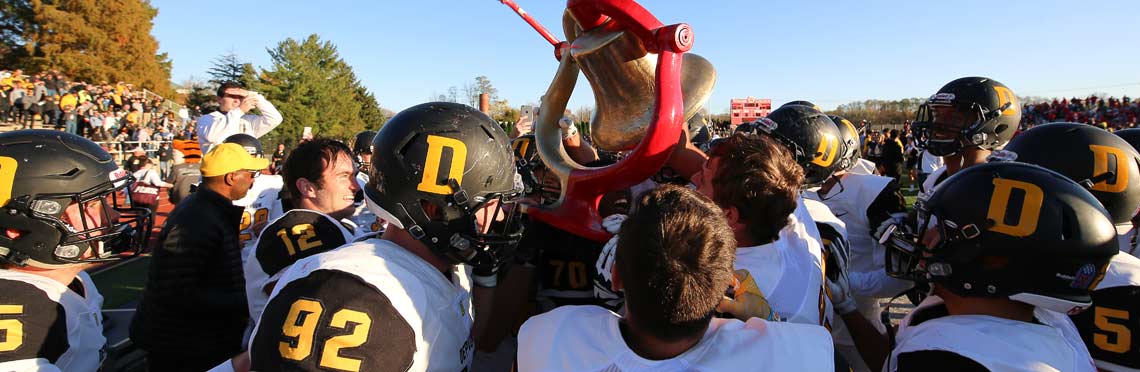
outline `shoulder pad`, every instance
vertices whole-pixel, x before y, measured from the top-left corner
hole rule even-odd
[[[283,215],[265,228],[262,232],[255,249],[255,256],[263,272],[272,275],[291,265],[299,259],[334,249],[348,242],[350,234],[346,232],[340,224],[329,217],[318,212],[303,210],[292,210]]]
[[[43,358],[53,363],[69,348],[65,310],[62,305],[49,298],[43,290],[31,284],[11,279],[0,279],[0,331],[5,337],[0,339],[0,363],[12,361]]]
[[[335,270],[316,270],[305,277],[287,283],[267,304],[258,326],[258,332],[252,336],[250,351],[252,370],[281,370],[318,371],[331,369],[371,371],[408,370],[412,365],[416,349],[415,332],[384,294],[373,285],[352,274]]]

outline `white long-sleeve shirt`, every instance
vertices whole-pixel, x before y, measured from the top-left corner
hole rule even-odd
[[[173,185],[162,180],[162,179],[158,171],[154,169],[144,169],[137,170],[133,175],[137,180],[137,182],[146,183],[159,187],[172,187]]]
[[[200,117],[197,122],[197,131],[202,152],[207,153],[212,145],[221,143],[229,136],[240,133],[248,134],[254,137],[259,138],[272,130],[282,122],[283,118],[277,109],[263,96],[255,92],[250,92],[258,97],[257,109],[261,111],[262,115],[245,114],[240,109],[235,108],[227,113],[215,112]]]

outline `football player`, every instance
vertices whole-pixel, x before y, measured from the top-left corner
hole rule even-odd
[[[354,210],[351,206],[353,196],[360,191],[355,180],[356,166],[349,148],[337,140],[318,138],[300,144],[289,155],[283,165],[284,179],[296,207],[273,221],[264,230],[267,234],[256,239],[253,248],[245,260],[244,269],[246,291],[251,319],[257,321],[276,282],[284,270],[300,259],[333,249],[353,241],[353,234],[342,220],[349,217]]]
[[[242,246],[241,256],[244,264],[249,253],[253,248],[256,239],[268,222],[280,217],[280,213],[284,213],[280,196],[284,184],[281,175],[272,175],[267,172],[261,172],[262,174],[255,178],[252,187],[243,199],[234,200],[233,204],[244,208],[239,228],[240,232],[239,239]],[[234,143],[240,145],[252,156],[259,158],[264,158],[263,148],[260,141],[251,135],[238,133],[226,138],[223,143]]]
[[[852,171],[856,169],[860,155],[858,132],[850,121],[838,116],[829,116],[839,129],[839,153],[835,172],[820,187],[807,190],[804,194],[805,198],[821,202],[844,224],[850,247],[850,261],[846,265],[851,294],[854,298],[859,313],[881,333],[885,333],[886,329],[880,318],[880,299],[893,297],[913,286],[912,282],[888,277],[884,271],[883,258],[885,251],[872,236],[874,229],[893,215],[906,212],[904,200],[899,191],[898,182],[892,178]],[[843,331],[834,335],[841,354],[858,371],[869,370],[854,351],[853,339]],[[833,260],[829,260],[826,272],[833,282],[839,274],[834,269]],[[845,328],[839,322],[835,322],[837,329]],[[823,235],[826,228],[821,226],[820,230]]]
[[[760,319],[739,320],[713,318],[726,285],[733,281],[733,259],[737,249],[733,229],[725,221],[721,207],[697,193],[681,186],[665,185],[639,197],[635,210],[621,226],[612,277],[615,289],[624,291],[626,298],[623,316],[598,306],[566,306],[532,318],[523,325],[519,336],[518,371],[596,371],[697,370],[720,371],[758,368],[783,371],[819,371],[831,369],[830,339],[825,329],[812,325],[775,323]],[[790,214],[794,202],[789,191],[784,215]]]
[[[803,182],[800,186],[801,190],[815,188],[828,179],[839,164],[838,158],[842,155],[839,128],[814,105],[808,106],[795,103],[807,101],[794,101],[783,106],[745,128],[761,135],[769,136],[785,147],[803,171]],[[800,196],[798,209],[805,210],[809,216],[802,221],[814,223],[815,230],[807,230],[806,249],[819,256],[818,265],[826,274],[826,258],[847,257],[848,244],[846,225],[832,213],[828,206],[816,200]],[[826,291],[821,287],[819,293],[821,300],[820,316],[823,325],[831,329],[832,315],[830,302],[822,298]],[[757,267],[749,270],[753,272],[761,268]],[[807,195],[811,192],[805,192],[800,195]]]
[[[1068,316],[1091,306],[1091,291],[1103,277],[1111,257],[1118,253],[1116,237],[1108,213],[1085,188],[1057,173],[1035,165],[1016,162],[993,162],[965,168],[939,186],[930,197],[917,206],[921,226],[931,226],[917,234],[890,233],[886,268],[891,275],[931,284],[933,293],[901,321],[886,371],[983,371],[1020,370],[1096,371],[1093,360]]]
[[[1102,129],[1089,125],[1073,123],[1052,123],[1037,126],[1018,135],[1005,148],[1018,161],[1039,165],[1055,171],[1082,185],[1105,207],[1116,228],[1121,253],[1113,256],[1103,280],[1096,286],[1092,296],[1094,306],[1072,318],[1100,369],[1113,371],[1140,369],[1140,353],[1129,348],[1132,332],[1140,332],[1140,325],[1131,320],[1131,312],[1140,311],[1140,260],[1128,253],[1135,248],[1132,220],[1140,204],[1140,155],[1124,140]]]
[[[952,81],[943,86],[920,107],[912,127],[917,147],[943,158],[945,166],[931,173],[921,186],[920,197],[929,196],[937,185],[956,172],[969,166],[984,163],[991,152],[1007,143],[1018,129],[1022,114],[1019,100],[1010,88],[995,80],[983,77],[964,77]]]
[[[366,130],[355,134],[352,150],[355,159],[358,165],[359,171],[356,176],[356,181],[360,187],[355,199],[354,211],[349,220],[352,224],[351,230],[356,238],[363,238],[382,233],[387,224],[370,211],[364,202],[363,189],[368,182],[368,173],[371,169],[372,153],[371,143],[376,134],[376,131]]]
[[[752,282],[745,280],[742,286],[751,287],[753,282],[771,309],[759,312],[763,317],[804,324],[827,325],[832,317],[823,287],[822,248],[817,228],[810,216],[796,211],[807,211],[799,194],[804,172],[786,148],[770,136],[738,133],[710,145],[709,159],[701,170],[692,178],[698,190],[721,206],[736,235],[738,246],[734,267],[749,274]],[[742,312],[730,305],[725,312],[743,319],[759,314]]]
[[[103,298],[85,270],[100,262],[119,260],[144,248],[152,226],[149,211],[144,208],[123,208],[127,201],[116,198],[118,193],[128,193],[133,179],[119,167],[108,152],[89,140],[64,132],[45,130],[23,130],[0,134],[0,237],[0,336],[0,371],[97,371],[105,354],[101,307]]]
[[[364,194],[370,209],[391,224],[378,239],[369,239],[299,260],[283,273],[268,301],[253,336],[250,352],[253,370],[463,370],[469,368],[481,322],[496,283],[496,271],[518,239],[519,229],[515,216],[508,213],[521,192],[505,133],[493,120],[471,107],[453,103],[428,103],[410,107],[390,119],[373,140],[372,171]]]

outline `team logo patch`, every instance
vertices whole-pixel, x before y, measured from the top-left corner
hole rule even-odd
[[[952,93],[938,93],[933,95],[929,98],[928,102],[933,103],[948,103],[952,102],[956,97],[956,95]]]
[[[778,123],[777,123],[771,119],[764,117],[757,120],[753,122],[756,128],[766,133],[773,133],[778,127]]]
[[[1079,288],[1077,289],[1089,288],[1097,275],[1096,266],[1090,263],[1081,267],[1073,278],[1070,285],[1071,288]]]

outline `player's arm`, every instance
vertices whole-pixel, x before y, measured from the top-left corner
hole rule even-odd
[[[412,365],[417,345],[413,326],[398,312],[390,299],[376,287],[351,274],[333,270],[317,270],[305,277],[286,283],[267,304],[252,340],[249,352],[252,370],[285,370],[308,371],[343,370],[378,371],[407,371]]]
[[[862,316],[858,311],[845,314],[839,314],[852,337],[859,354],[870,369],[877,371],[882,369],[881,367],[884,362],[889,356],[891,351],[889,341],[886,335],[881,334],[869,321]]]
[[[868,222],[869,233],[873,236],[881,224],[894,216],[907,213],[905,200],[900,191],[898,180],[891,180],[868,206],[866,211],[866,215]]]
[[[256,99],[255,107],[260,111],[261,115],[245,115],[244,119],[249,120],[257,137],[263,136],[271,131],[283,122],[283,117],[273,104],[261,94],[256,92],[250,92],[248,93]]]
[[[487,318],[485,329],[476,334],[476,345],[479,350],[485,352],[493,352],[504,339],[523,321],[525,305],[532,293],[532,288],[534,281],[534,265],[525,265],[516,263],[508,268],[496,288],[493,307],[495,309]],[[480,317],[478,312],[480,308],[476,308],[476,318]]]
[[[571,159],[580,164],[587,164],[595,161],[599,159],[596,149],[588,143],[582,140],[580,133],[576,133],[563,139],[563,145],[567,153]]]
[[[672,168],[678,175],[691,180],[694,175],[703,168],[708,156],[696,146],[692,144],[689,138],[688,125],[682,125],[682,133],[678,145],[674,147],[674,151],[666,165]]]
[[[62,305],[48,298],[46,293],[32,285],[18,280],[0,279],[0,334],[5,335],[0,341],[0,370],[59,371],[53,363],[68,349],[68,334],[65,311]],[[93,369],[98,366],[76,366]]]
[[[933,350],[923,350],[913,352],[901,353],[898,357],[896,367],[887,371],[908,372],[988,372],[989,370],[980,364],[972,360],[955,353],[947,351]]]

